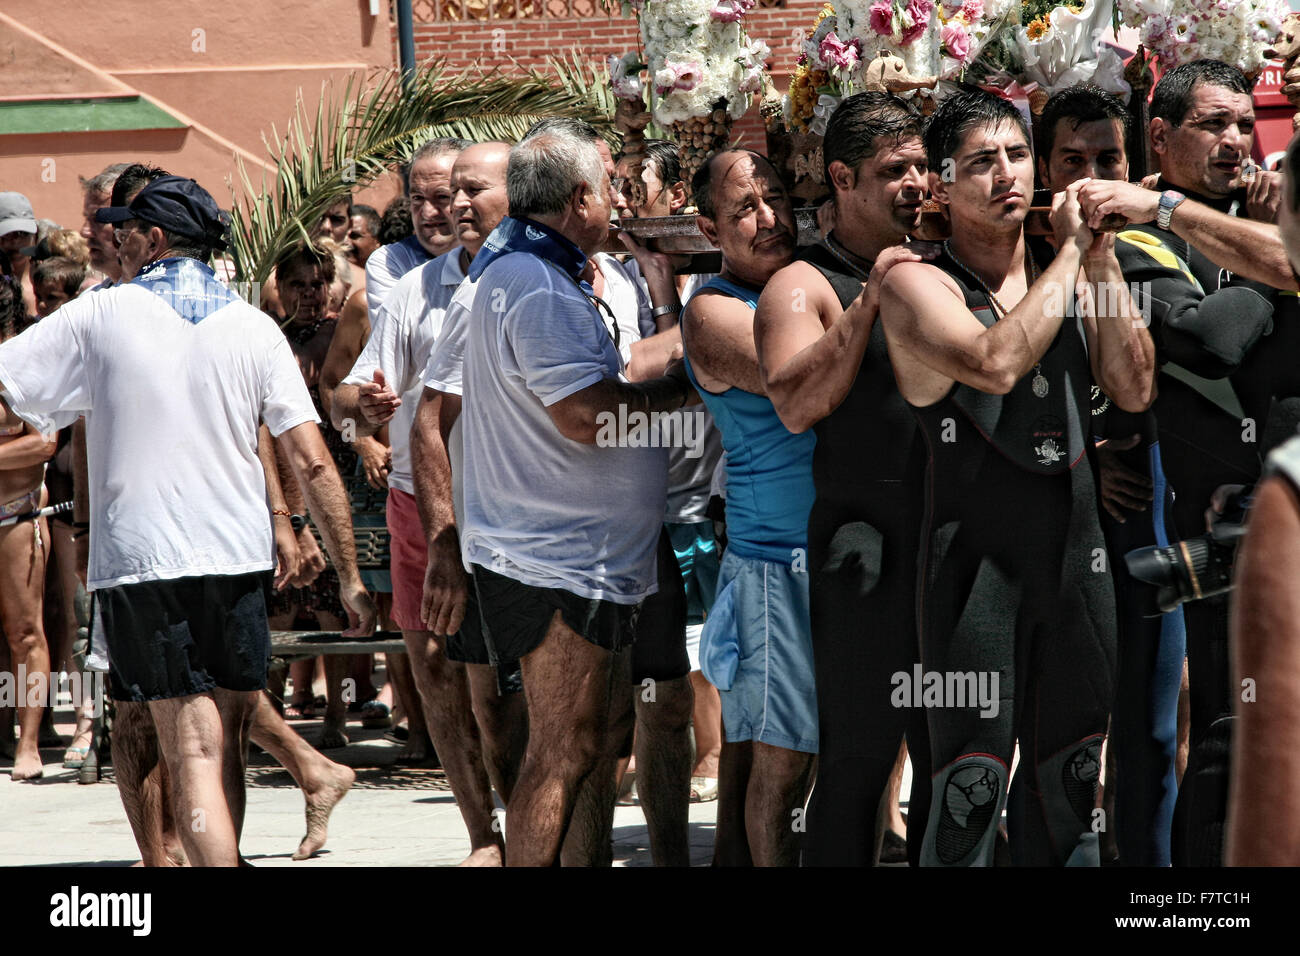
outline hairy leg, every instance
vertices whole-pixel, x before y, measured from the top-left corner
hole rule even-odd
[[[152,701],[148,705],[157,733],[158,744],[171,781],[171,803],[181,840],[191,864],[200,866],[237,866],[239,861],[236,829],[224,788],[222,757],[224,751],[223,718],[211,693]]]
[[[612,684],[609,714],[600,755],[595,767],[580,786],[574,807],[571,823],[563,844],[561,861],[563,866],[612,867],[612,826],[617,794],[619,754],[634,726],[634,711],[631,694],[624,692],[628,681],[630,653],[615,654],[611,667]]]
[[[234,826],[237,843],[241,836],[246,802],[245,775],[249,737],[259,699],[266,697],[262,691],[238,692],[217,688],[212,693],[221,718],[222,768],[223,789]]]
[[[638,790],[647,821],[653,862],[658,866],[689,866],[689,834],[688,821],[691,762],[689,731],[693,707],[693,696],[690,678],[684,677],[675,680],[655,682],[653,700],[646,699],[650,688],[633,685],[638,730],[635,743],[638,772]]]
[[[467,664],[466,669],[470,686],[473,712],[479,730],[483,752],[483,760],[490,779],[503,803],[509,803],[518,778],[528,740],[528,720],[525,696],[521,693],[498,694],[496,669],[490,665]]]
[[[423,759],[428,757],[429,734],[422,701],[415,682],[409,653],[385,655],[390,685],[394,693],[393,718],[397,723],[399,710],[406,716],[409,735],[402,754],[407,759]]]
[[[695,765],[691,775],[717,778],[719,771],[718,765],[722,744],[722,715],[720,698],[717,689],[710,684],[700,671],[692,671],[689,677],[694,697],[693,710],[693,723],[696,751]]]
[[[469,834],[472,850],[468,863],[475,865],[501,865],[504,843],[500,829],[493,827],[493,801],[477,726],[472,708],[466,665],[448,659],[441,641],[428,631],[403,631],[412,672],[426,724]]]
[[[757,742],[753,742],[753,760],[745,801],[745,827],[755,866],[798,866],[798,833],[793,825],[797,814],[804,806],[808,792],[809,778],[814,755]]]
[[[303,792],[306,803],[307,832],[293,856],[295,860],[308,859],[323,847],[328,836],[328,819],[334,807],[348,792],[355,780],[355,772],[350,768],[330,760],[310,745],[288,725],[275,709],[267,694],[263,692],[257,696],[250,734],[251,740],[266,751],[289,771]]]
[[[529,720],[529,740],[521,773],[508,807],[508,821],[511,843],[509,866],[549,866],[555,862],[569,824],[580,785],[595,768],[601,754],[609,712],[612,654],[589,643],[564,624],[557,610],[542,643],[521,660]]]
[[[171,866],[183,864],[184,858],[175,829],[168,797],[169,781],[161,761],[152,717],[147,704],[117,700],[111,744],[115,778],[123,806],[145,866]]]
[[[345,747],[349,742],[346,731],[347,706],[350,701],[344,699],[344,680],[348,678],[356,655],[329,654],[323,656],[326,680],[326,707],[319,747],[323,749],[334,749]],[[337,631],[346,628],[347,623],[332,615],[317,611],[317,618],[323,631]],[[357,700],[358,688],[354,684],[350,700]]]
[[[723,740],[719,762],[719,790],[713,866],[753,866],[746,828],[746,795],[750,779],[753,761],[753,742],[747,741],[734,743]]]

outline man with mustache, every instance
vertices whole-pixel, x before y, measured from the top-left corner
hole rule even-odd
[[[394,600],[392,614],[403,633],[430,733],[470,833],[473,850],[467,863],[503,864],[501,827],[494,826],[493,803],[478,730],[472,713],[465,665],[446,656],[445,635],[434,634],[420,617],[428,550],[417,507],[411,461],[411,427],[423,387],[420,377],[444,328],[446,308],[464,279],[468,267],[493,228],[506,214],[506,171],[510,144],[490,142],[472,145],[458,155],[450,175],[451,213],[461,243],[400,279],[380,309],[371,336],[350,374],[336,392],[332,414],[336,428],[353,419],[359,434],[369,434],[388,422],[394,461],[387,504]]]
[[[1059,251],[1049,264],[1035,261],[1025,241],[1023,225],[1033,187],[1033,162],[1025,120],[1011,103],[980,90],[952,95],[932,114],[925,131],[932,195],[947,206],[953,234],[936,263],[900,262],[884,279],[880,308],[898,388],[919,421],[928,456],[917,606],[922,663],[926,672],[987,674],[1000,688],[992,707],[957,698],[928,702],[933,792],[920,863],[941,866],[991,865],[1016,742],[1022,756],[1008,816],[1012,858],[1020,865],[1099,865],[1091,817],[1114,674],[1115,605],[1099,521],[1090,445],[1089,374],[1122,407],[1136,412],[1152,401],[1152,345],[1129,297],[1106,292],[1122,280],[1110,236],[1089,231],[1079,212],[1077,182],[1056,198],[1051,218]],[[1084,283],[1086,309],[1075,309],[1076,283]]]
[[[765,283],[793,258],[797,234],[792,203],[776,170],[764,156],[734,147],[714,153],[692,182],[700,231],[723,252],[722,272],[694,294],[683,316],[682,334],[689,374],[722,435],[727,464],[727,546],[720,569],[715,605],[701,636],[700,658],[704,676],[720,690],[725,737],[720,760],[718,821],[714,860],[717,865],[794,866],[797,861],[797,835],[791,816],[804,805],[818,734],[806,573],[807,522],[813,496],[811,457],[815,437],[805,432],[795,436],[782,424],[766,394],[754,342],[755,310]]]
[[[924,717],[890,705],[890,674],[910,671],[916,658],[914,545],[920,533],[921,481],[925,460],[915,422],[896,388],[879,315],[880,283],[893,265],[934,256],[933,247],[901,244],[919,223],[928,173],[919,115],[899,98],[883,93],[863,93],[845,99],[828,121],[823,151],[836,211],[834,227],[820,245],[808,248],[766,284],[755,318],[755,338],[766,391],[783,423],[794,433],[817,432],[812,471],[817,494],[809,522],[809,583],[821,745],[803,852],[804,865],[872,865],[877,855],[877,808],[891,778],[901,782],[899,748],[909,717],[916,718],[909,739],[914,758],[926,764]],[[918,853],[926,801],[916,789],[925,777],[917,775],[908,823]]]
[[[1221,509],[1226,489],[1248,485],[1260,475],[1261,457],[1276,437],[1293,430],[1298,417],[1284,400],[1300,394],[1300,369],[1293,358],[1300,347],[1300,307],[1294,294],[1296,286],[1274,218],[1276,174],[1257,172],[1253,184],[1242,183],[1253,144],[1255,117],[1250,83],[1234,66],[1201,59],[1166,72],[1153,93],[1149,137],[1161,171],[1155,192],[1123,182],[1090,182],[1080,190],[1080,202],[1091,224],[1112,213],[1130,221],[1115,249],[1126,281],[1142,289],[1160,362],[1159,397],[1154,406],[1165,473],[1176,494],[1172,517],[1182,539],[1204,533],[1206,508]],[[1174,814],[1172,862],[1217,865],[1221,854],[1221,826],[1226,813],[1220,756],[1225,753],[1234,693],[1228,681],[1228,597],[1221,595],[1184,604],[1191,703],[1191,752]]]
[[[437,138],[429,141],[417,149],[410,161],[407,176],[407,186],[413,230],[412,235],[402,241],[377,248],[366,262],[366,301],[371,322],[396,281],[413,268],[448,251],[457,244],[456,231],[450,217],[450,175],[456,156],[471,143],[459,138]]]
[[[356,571],[350,519],[338,474],[326,458],[309,397],[287,344],[272,323],[216,280],[207,260],[224,246],[224,221],[210,195],[191,180],[167,176],[146,186],[127,206],[101,210],[96,217],[117,224],[118,255],[127,284],[76,300],[3,348],[4,391],[23,414],[49,429],[86,412],[92,494],[92,550],[89,574],[108,641],[114,698],[148,706],[171,783],[177,829],[191,863],[236,866],[244,806],[243,777],[248,730],[265,681],[270,641],[264,602],[273,538],[258,438],[259,418],[280,435],[339,571],[343,602],[360,620],[349,636],[370,634],[376,614]],[[159,353],[179,360],[159,364]]]

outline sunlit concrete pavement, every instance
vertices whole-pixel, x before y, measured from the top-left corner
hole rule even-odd
[[[326,866],[442,866],[458,864],[471,849],[460,816],[442,770],[402,767],[393,763],[401,747],[383,738],[383,731],[362,729],[359,719],[348,723],[349,747],[328,753],[329,757],[357,769],[358,783],[332,814],[327,845],[317,858],[299,863],[290,858],[305,830],[303,798],[287,772],[263,753],[254,755],[248,774],[248,804],[241,852],[255,866],[311,867]],[[0,866],[63,865],[86,866],[126,866],[140,859],[109,767],[100,784],[79,785],[76,771],[61,769],[62,748],[43,750],[46,777],[33,783],[14,783],[9,776],[10,761],[0,758]],[[615,866],[647,866],[651,864],[645,819],[639,805],[617,807],[614,828]],[[690,807],[691,860],[694,865],[706,865],[711,857],[717,804],[713,802]],[[294,724],[311,743],[318,741],[320,720]],[[73,731],[70,710],[57,713],[56,727],[67,739]]]

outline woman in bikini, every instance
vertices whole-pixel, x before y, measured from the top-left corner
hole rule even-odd
[[[49,532],[44,518],[0,526],[0,626],[7,640],[9,681],[15,692],[20,736],[14,756],[12,780],[33,780],[42,776],[42,764],[38,748],[39,729],[43,708],[49,700],[50,658],[42,621]],[[0,520],[37,511],[45,505],[44,470],[56,447],[12,412],[7,403],[0,399]],[[0,342],[18,334],[27,322],[21,291],[9,274],[0,275]],[[20,674],[26,674],[25,682],[17,681]]]

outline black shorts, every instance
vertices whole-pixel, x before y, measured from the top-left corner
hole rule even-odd
[[[144,582],[97,590],[94,594],[109,649],[112,696],[115,700],[141,702],[195,695],[218,688],[251,693],[265,688],[270,649],[270,633],[267,621],[266,598],[273,577],[270,570],[239,575],[213,575]]]
[[[642,602],[635,628],[636,640],[631,649],[630,676],[633,684],[641,684],[644,680],[667,681],[686,677],[690,671],[690,662],[686,647],[687,601],[682,574],[668,531],[665,527],[661,533],[657,549],[657,568],[658,590]]]
[[[626,605],[581,597],[563,589],[534,587],[496,573],[479,565],[473,565],[472,574],[477,592],[483,640],[492,663],[517,661],[538,647],[543,642],[555,612],[559,611],[565,624],[590,643],[611,652],[617,652],[633,644],[640,604]]]
[[[448,638],[445,645],[445,653],[450,660],[470,664],[492,666],[493,662],[484,639],[476,586],[471,575],[468,585],[468,591],[464,619],[459,630]],[[518,693],[522,691],[522,677],[519,663],[517,659],[501,661],[495,664],[499,694]]]

